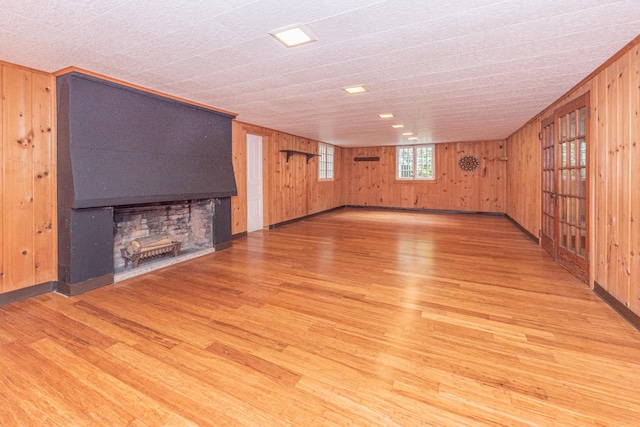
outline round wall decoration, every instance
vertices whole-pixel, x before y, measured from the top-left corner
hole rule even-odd
[[[462,171],[467,172],[472,172],[476,170],[479,166],[479,160],[477,157],[470,155],[465,155],[460,158],[458,162],[458,166]]]

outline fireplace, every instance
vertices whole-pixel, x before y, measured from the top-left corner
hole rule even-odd
[[[169,239],[175,242],[180,242],[180,254],[191,254],[213,248],[213,223],[214,201],[210,199],[202,199],[200,200],[191,200],[168,203],[158,203],[116,207],[114,211],[114,268],[116,273],[125,270],[125,264],[121,251],[130,242],[145,239]]]
[[[146,215],[144,225],[128,226],[133,233],[146,233],[165,227],[185,240],[184,251],[204,247],[220,250],[231,246],[231,197],[238,194],[232,164],[232,114],[184,102],[74,71],[57,77],[58,157],[58,253],[59,273],[57,291],[66,295],[82,293],[114,282],[120,242],[115,221],[135,216],[135,210],[148,212],[158,207],[161,214]],[[169,217],[169,225],[159,225],[161,216]],[[202,216],[194,217],[194,209],[206,211]]]

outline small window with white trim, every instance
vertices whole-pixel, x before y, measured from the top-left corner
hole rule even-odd
[[[322,143],[318,143],[319,163],[319,172],[318,174],[319,180],[333,180],[334,176],[334,147],[331,145]]]
[[[396,179],[401,180],[435,180],[435,144],[425,144],[427,145],[409,146],[398,146],[396,149]]]

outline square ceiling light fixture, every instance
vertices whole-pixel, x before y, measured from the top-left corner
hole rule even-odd
[[[281,43],[288,48],[299,46],[317,41],[317,38],[311,34],[309,30],[300,25],[294,26],[274,31],[269,33]]]
[[[360,86],[356,86],[346,87],[342,89],[349,94],[353,94],[364,93],[368,91],[364,88],[365,87],[358,85]]]

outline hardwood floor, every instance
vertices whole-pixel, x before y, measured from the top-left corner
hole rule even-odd
[[[344,209],[269,231],[259,231],[235,242],[232,248],[68,299],[53,293],[0,307],[0,425],[139,426],[177,425],[227,426],[637,426],[640,419],[640,333],[591,292],[588,287],[561,268],[505,218],[496,216],[452,215]]]

